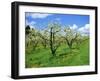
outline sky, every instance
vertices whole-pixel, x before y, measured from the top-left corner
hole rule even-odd
[[[89,30],[90,26],[89,28],[89,22],[90,16],[88,15],[82,15],[76,14],[78,15],[72,14],[62,14],[48,13],[38,13],[34,12],[36,13],[32,12],[25,12],[25,22],[26,20],[25,25],[27,25],[25,26],[30,25],[31,28],[34,28],[38,30],[42,30],[46,28],[47,28],[48,24],[48,23],[52,22],[56,22],[55,21],[60,23],[62,27],[66,26],[70,27],[74,29],[76,29],[81,32],[84,33],[88,33],[89,35]]]

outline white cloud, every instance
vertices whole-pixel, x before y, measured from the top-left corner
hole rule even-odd
[[[78,28],[79,27],[75,24],[72,25],[74,26],[71,26],[69,25],[70,28],[74,30]]]
[[[36,13],[27,13],[26,16],[27,17],[31,16],[33,18],[45,18],[53,14],[48,14]]]
[[[85,35],[89,35],[90,25],[89,24],[85,24],[85,26],[79,28],[78,31],[83,34]]]
[[[83,27],[79,27],[75,24],[74,24],[71,26],[69,25],[70,28],[74,30],[78,30],[76,31],[80,32],[81,35],[85,36],[89,35],[90,27],[90,25],[89,24],[85,24]]]
[[[37,23],[34,21],[28,22],[26,19],[26,27],[28,24],[31,28],[35,28],[35,26],[33,26]]]
[[[28,22],[26,19],[26,25],[35,25],[37,23],[34,21]]]

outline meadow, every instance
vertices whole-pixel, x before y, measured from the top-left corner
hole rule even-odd
[[[71,49],[70,49],[66,43],[62,43],[58,48],[56,52],[56,54],[54,57],[52,54],[49,46],[48,45],[45,49],[42,44],[37,45],[37,47],[34,51],[34,48],[31,43],[27,48],[26,46],[25,53],[26,51],[25,56],[25,67],[28,68],[32,68],[47,67],[54,67],[69,66],[78,66],[89,65],[89,39],[88,39],[84,41],[83,41],[77,49],[77,45],[74,43]]]

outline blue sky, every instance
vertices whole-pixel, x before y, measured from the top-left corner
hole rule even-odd
[[[78,15],[72,14],[59,14],[45,13],[38,13],[30,12],[26,12],[25,15],[25,19],[26,23],[24,24],[29,25],[33,28],[38,29],[43,29],[47,28],[48,23],[55,21],[59,22],[60,23],[62,27],[66,25],[70,26],[71,27],[76,28],[81,31],[86,32],[84,31],[89,32],[89,22],[90,16],[88,15],[80,15],[76,14]]]

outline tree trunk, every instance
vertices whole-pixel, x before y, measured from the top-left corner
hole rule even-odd
[[[53,28],[51,28],[50,31],[50,47],[52,55],[55,56],[55,54],[56,50],[54,46],[55,40],[54,31],[53,33]]]

